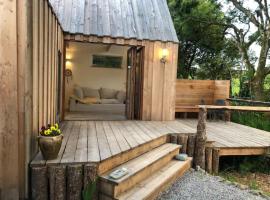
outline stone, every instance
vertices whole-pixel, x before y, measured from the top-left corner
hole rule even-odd
[[[238,187],[243,190],[249,189],[248,188],[248,186],[247,185],[239,184]]]

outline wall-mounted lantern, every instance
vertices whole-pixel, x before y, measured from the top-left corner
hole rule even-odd
[[[160,61],[165,64],[167,61],[168,53],[169,55],[168,49],[165,49],[165,48],[161,50],[161,57]]]
[[[71,58],[71,54],[66,54],[65,70],[65,74],[67,82],[69,82],[70,78],[72,81],[72,73],[73,75],[72,70],[72,65]]]

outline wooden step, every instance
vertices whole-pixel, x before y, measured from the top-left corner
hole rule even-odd
[[[180,145],[168,143],[166,143],[154,149],[153,150],[142,155],[121,165],[105,174],[99,177],[100,183],[99,187],[101,192],[111,197],[115,197],[128,190],[141,181],[145,179],[163,167],[169,162],[173,159],[173,157],[179,153]],[[109,175],[112,171],[124,167],[129,170],[129,174],[128,174],[120,179],[114,180],[109,177]]]
[[[174,160],[170,161],[167,165],[154,173],[153,175],[146,179],[141,182],[128,191],[122,194],[115,198],[111,198],[105,195],[101,194],[99,196],[101,200],[152,200],[156,198],[159,194],[161,192],[165,190],[177,179],[182,176],[186,171],[190,169],[192,160],[192,158],[190,158],[186,161],[180,161]]]
[[[192,158],[190,158],[186,161],[180,161],[174,160],[170,161],[167,165],[155,173],[147,179],[143,181],[130,190],[116,198],[116,199],[123,200],[144,200],[155,199],[159,194],[161,192],[168,188],[175,180],[182,176],[185,172],[191,168],[191,164]]]
[[[147,142],[133,148],[121,153],[109,158],[109,159],[104,160],[99,163],[98,174],[103,174],[116,167],[122,164],[139,156],[159,146],[168,142],[169,142],[169,137],[168,135],[164,135],[157,138],[151,140]]]

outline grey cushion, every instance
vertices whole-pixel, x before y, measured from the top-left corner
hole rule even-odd
[[[116,99],[101,99],[101,104],[121,104],[121,102]]]
[[[74,95],[80,99],[83,99],[84,98],[84,94],[82,88],[77,86],[74,88]]]
[[[100,97],[99,90],[97,89],[95,89],[84,87],[82,89],[85,97],[97,97],[95,98],[100,99]]]
[[[118,91],[113,89],[103,88],[101,88],[100,91],[100,98],[103,99],[115,99],[116,97],[116,95]]]
[[[122,103],[124,103],[126,99],[126,92],[122,91],[119,91],[116,96],[117,100],[121,102]]]

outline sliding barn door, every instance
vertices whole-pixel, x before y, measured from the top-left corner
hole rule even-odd
[[[143,54],[144,56],[143,48],[137,49],[137,47],[132,47],[128,50],[127,61],[128,66],[127,73],[127,92],[126,109],[126,113],[127,119],[141,119],[142,101],[142,91],[143,79],[142,81],[143,75]]]

